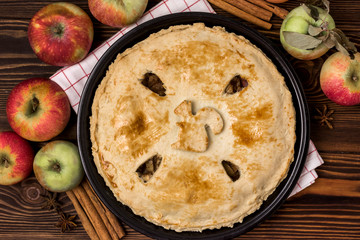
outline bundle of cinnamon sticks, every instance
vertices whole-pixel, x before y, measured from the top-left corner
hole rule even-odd
[[[117,218],[103,204],[93,191],[86,177],[85,177],[83,181],[79,186],[72,190],[66,192],[68,196],[72,202],[82,223],[84,228],[92,240],[114,240],[122,238],[125,234],[125,233]]]
[[[270,29],[273,25],[269,22],[273,14],[283,19],[285,18],[288,13],[288,11],[264,0],[209,0],[209,2],[222,9],[242,19],[252,23],[266,29]]]

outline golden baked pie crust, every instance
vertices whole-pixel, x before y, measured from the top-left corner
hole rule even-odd
[[[179,231],[201,231],[225,226],[230,227],[258,209],[286,176],[294,154],[295,132],[295,114],[290,93],[285,84],[283,77],[263,52],[243,37],[227,32],[221,27],[208,28],[202,22],[191,25],[178,25],[151,35],[150,37],[121,53],[111,65],[95,93],[90,120],[90,127],[93,157],[99,172],[118,200],[131,208],[133,212],[162,227]],[[200,147],[186,148],[176,143],[182,140],[188,142],[200,134],[197,119],[183,117],[174,110],[184,102],[191,102],[193,115],[204,111],[213,115],[216,111],[224,122],[220,132],[214,133],[209,127],[208,121],[214,121],[213,126],[221,127],[219,118],[201,120],[207,132],[208,141],[206,147],[200,142]],[[151,178],[145,182],[136,171],[140,166],[154,155],[161,155],[161,163]],[[166,96],[160,96],[141,84],[141,79],[149,72],[156,74],[161,80],[166,90]],[[240,91],[233,94],[227,94],[224,90],[232,78],[237,75],[247,80],[248,85]],[[235,182],[227,175],[222,164],[224,160],[232,163],[239,168],[240,176]],[[181,123],[195,126],[184,138],[180,133]]]

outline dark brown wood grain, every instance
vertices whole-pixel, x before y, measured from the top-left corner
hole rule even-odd
[[[300,77],[308,102],[311,115],[311,137],[325,162],[317,171],[319,178],[312,186],[302,191],[289,199],[285,203],[274,215],[251,231],[238,238],[243,239],[360,239],[360,105],[348,107],[340,106],[332,102],[322,93],[319,82],[319,75],[321,67],[326,58],[335,51],[331,50],[324,57],[311,61],[294,60],[288,53],[284,53]],[[7,121],[5,109],[8,94],[15,85],[25,79],[32,77],[50,77],[58,68],[41,62],[32,51],[29,45],[27,37],[27,28],[30,19],[40,8],[55,1],[36,1],[0,0],[0,131],[11,130]],[[50,211],[40,208],[44,201],[41,195],[45,193],[33,175],[21,183],[11,186],[0,186],[0,239],[89,239],[77,217],[78,228],[68,233],[61,233],[59,229],[54,226],[58,219],[58,215],[54,211]],[[360,48],[360,2],[356,0],[332,0],[330,12],[339,28]],[[77,4],[86,11],[93,20],[95,31],[93,49],[119,30],[103,25],[91,16],[86,1],[75,0],[70,2]],[[316,106],[321,108],[325,104],[334,111],[333,131],[319,124],[314,118]],[[279,41],[279,31],[282,20],[274,16],[271,21],[273,27],[269,30],[263,30],[249,23],[248,25],[258,30],[270,39],[281,49]],[[64,139],[76,143],[76,116],[73,111],[68,127],[55,139]],[[70,201],[65,194],[60,194],[59,199],[65,212],[69,214],[76,213]],[[127,235],[123,239],[150,239],[124,225]],[[291,0],[278,6],[290,10],[298,6],[303,1],[295,0]],[[241,22],[243,21],[215,7],[216,12]],[[46,143],[32,143],[35,151]],[[159,0],[151,0],[148,7],[154,6]]]

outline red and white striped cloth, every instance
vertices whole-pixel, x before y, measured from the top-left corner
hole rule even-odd
[[[122,29],[94,50],[88,54],[86,58],[80,62],[74,65],[65,67],[59,70],[49,78],[51,79],[59,84],[65,91],[75,112],[77,112],[80,99],[84,86],[94,66],[108,48],[117,40],[132,29],[142,23],[157,17],[169,14],[181,12],[206,12],[215,13],[210,4],[205,0],[164,0],[148,11],[135,23]],[[318,153],[313,143],[310,141],[309,153],[305,165],[304,169],[298,182],[291,195],[291,196],[312,184],[318,176],[314,169],[323,164],[323,160]]]

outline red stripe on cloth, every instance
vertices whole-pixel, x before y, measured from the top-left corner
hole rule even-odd
[[[155,17],[151,14],[153,13],[149,10],[146,14],[146,15],[149,14],[153,20]]]
[[[120,35],[124,35],[124,33],[123,32],[128,28],[124,28],[118,32],[107,41],[110,42],[114,39]]]
[[[82,80],[83,80],[83,79],[88,77],[88,75],[84,76],[77,80],[73,85],[75,85]]]
[[[182,12],[188,9],[190,11],[191,11],[190,7],[188,6],[190,5],[188,5],[186,0],[184,0],[184,2],[186,6],[187,7],[183,10],[182,11]]]
[[[91,52],[92,56],[93,54],[94,56],[98,62],[99,60],[99,59],[94,52]]]
[[[313,153],[318,150],[316,149],[313,150],[306,155],[309,155]]]
[[[316,177],[311,170],[310,172],[314,179],[316,179]]]
[[[208,9],[210,13],[215,13],[214,9],[213,11],[212,9],[208,2],[203,0],[203,1],[205,5]]]
[[[73,108],[79,104],[79,102],[78,102],[73,105],[72,106]]]
[[[164,2],[164,3],[168,10],[171,15],[172,13],[172,12],[170,8],[168,6],[166,2]]]
[[[166,3],[168,1],[164,1],[160,3],[156,6],[149,10],[149,12],[151,12],[157,9]]]
[[[71,86],[77,94],[80,98],[80,95],[76,89],[74,88],[73,84],[72,84],[67,76],[63,70],[60,70],[64,73],[63,74],[67,80],[70,84]]]
[[[59,74],[63,72],[61,71],[64,71],[71,67],[73,65],[64,67],[56,72],[55,74],[50,77],[53,78],[57,76]]]
[[[79,80],[84,78],[84,77],[88,76],[88,75],[82,66],[81,63],[78,63],[78,64],[82,70],[84,72],[85,76],[80,78]],[[75,82],[74,84],[76,84]],[[78,82],[78,81],[77,80],[77,82]]]
[[[190,8],[196,4],[200,2],[200,0],[199,0],[195,2],[189,6],[188,7],[190,11],[191,9]]]

